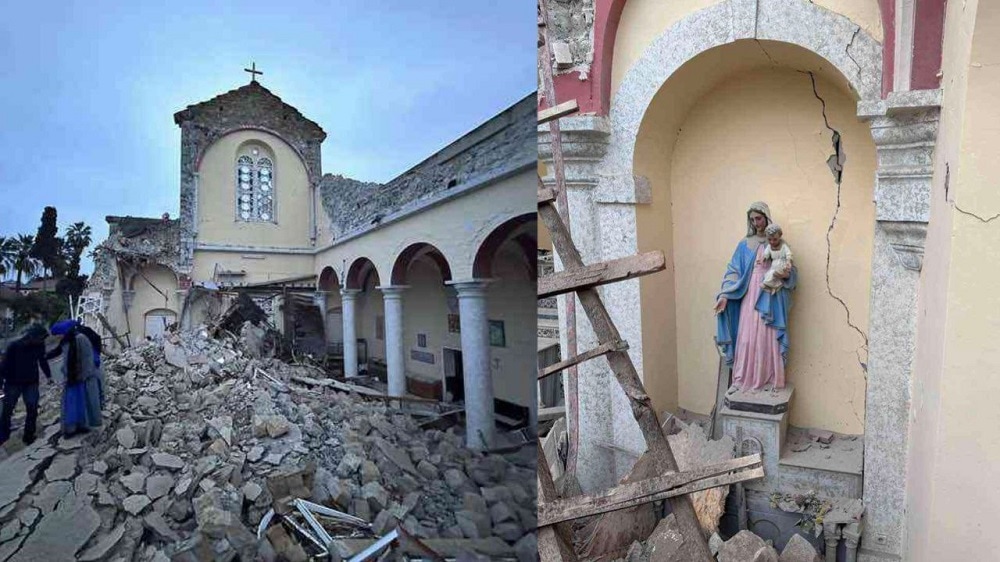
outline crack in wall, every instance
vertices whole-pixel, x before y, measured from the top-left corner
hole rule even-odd
[[[862,69],[861,66],[851,53],[850,49],[859,34],[861,28],[859,25],[855,30],[852,36],[850,41],[845,48],[845,54],[853,61],[857,68],[857,76],[860,83]]]
[[[950,181],[950,164],[946,162],[945,165],[945,174],[944,187],[945,201],[950,204],[954,209],[962,214],[973,217],[983,224],[988,224],[997,219],[1000,218],[1000,212],[988,218],[982,216],[974,212],[963,209],[956,203],[952,200],[949,199]]]
[[[856,350],[857,358],[867,385],[868,366],[862,355],[862,349],[867,354],[869,343],[867,335],[852,321],[850,308],[842,298],[833,292],[830,280],[830,265],[832,254],[832,247],[831,234],[835,227],[841,207],[841,194],[843,166],[846,161],[846,154],[843,150],[840,133],[830,125],[826,111],[826,104],[824,99],[819,95],[814,73],[810,71],[798,71],[809,75],[814,96],[820,101],[824,125],[831,133],[831,139],[834,151],[827,161],[836,184],[836,207],[826,234],[827,249],[825,279],[828,294],[841,305],[847,315],[847,324],[863,339],[863,345]],[[852,408],[856,417],[858,417],[856,409]]]

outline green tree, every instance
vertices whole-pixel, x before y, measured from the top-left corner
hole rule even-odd
[[[0,236],[0,280],[2,280],[13,270],[13,266],[15,254],[14,245],[15,247],[15,241],[13,238]]]
[[[87,279],[87,275],[80,275],[81,259],[84,252],[91,242],[91,228],[82,222],[76,222],[67,230],[63,245],[63,258],[66,265],[65,277],[58,282],[56,290],[61,295],[70,295],[77,299],[82,293]]]
[[[57,236],[58,231],[57,220],[57,212],[55,207],[45,206],[41,218],[41,222],[30,253],[30,257],[35,259],[41,266],[43,277],[48,272],[55,274],[61,274],[63,267],[62,252],[62,242]]]
[[[20,292],[23,275],[32,276],[37,272],[38,264],[31,256],[31,252],[34,245],[34,237],[30,235],[19,234],[14,242],[13,247],[13,269],[17,272],[16,283],[16,291]]]

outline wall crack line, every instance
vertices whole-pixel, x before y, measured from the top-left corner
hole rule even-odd
[[[857,68],[857,75],[860,83],[862,69],[861,66],[851,53],[850,49],[857,37],[862,27],[858,26],[855,30],[852,36],[850,41],[845,48],[845,54],[853,61]]]
[[[862,355],[862,349],[867,356],[869,341],[867,335],[852,321],[850,308],[842,298],[833,292],[830,280],[830,264],[832,253],[832,246],[831,235],[836,225],[841,205],[841,187],[843,165],[846,161],[846,155],[841,144],[841,135],[836,129],[832,128],[827,117],[825,100],[818,93],[814,72],[808,71],[798,71],[809,75],[814,96],[821,102],[822,114],[825,127],[831,132],[832,141],[834,152],[827,161],[834,176],[836,187],[836,205],[834,213],[826,233],[827,250],[825,276],[826,286],[828,294],[839,303],[846,313],[847,323],[862,339],[863,343],[856,351],[857,359],[867,384],[868,366]]]

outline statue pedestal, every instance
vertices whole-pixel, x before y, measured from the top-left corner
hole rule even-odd
[[[793,385],[787,385],[784,389],[737,391],[726,395],[724,402],[726,408],[736,411],[750,412],[771,415],[783,414],[787,412],[794,389]]]

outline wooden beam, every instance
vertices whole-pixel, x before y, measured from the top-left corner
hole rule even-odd
[[[573,562],[577,560],[573,543],[573,534],[571,526],[565,522],[538,530],[538,549],[540,562]],[[540,442],[536,442],[537,458],[537,500],[539,506],[555,501],[558,497],[549,468],[548,462]]]
[[[554,202],[556,198],[556,194],[554,190],[550,188],[540,188],[538,192],[538,206],[546,205]]]
[[[578,111],[579,107],[577,101],[573,99],[545,109],[538,112],[538,119],[537,124],[541,125],[556,119],[567,116]]]
[[[596,287],[602,285],[621,281],[661,271],[666,267],[664,255],[661,251],[657,250],[633,256],[612,260],[606,262],[585,266],[575,270],[563,271],[545,276],[538,279],[537,285],[538,299]]]
[[[599,494],[538,504],[538,525],[542,527],[630,507],[715,487],[762,477],[761,455],[752,455],[684,472],[674,472],[628,484],[621,485]]]
[[[542,379],[585,361],[602,356],[612,351],[625,351],[629,347],[627,342],[607,342],[593,349],[587,351],[579,355],[541,369],[538,374],[538,380]]]

